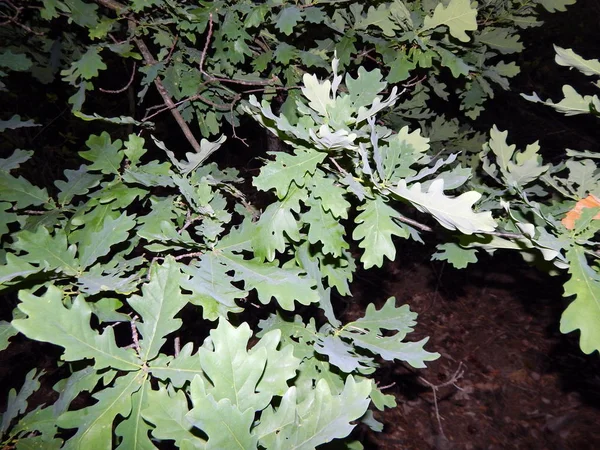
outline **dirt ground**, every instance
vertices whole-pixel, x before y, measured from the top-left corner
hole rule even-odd
[[[358,276],[362,291],[356,298],[365,297],[366,292],[381,292],[381,297],[363,300],[383,303],[388,296],[396,296],[398,304],[407,303],[420,315],[413,339],[432,336],[426,348],[441,353],[441,358],[418,371],[404,365],[388,364],[375,375],[380,386],[392,385],[384,391],[395,396],[399,407],[374,416],[385,424],[383,433],[374,433],[360,427],[356,434],[367,449],[445,450],[450,449],[514,449],[583,450],[600,449],[600,360],[597,353],[587,356],[579,350],[576,333],[564,337],[558,330],[560,315],[566,304],[562,296],[562,279],[553,278],[528,267],[517,256],[488,258],[462,272],[441,264],[424,262],[406,267],[399,263],[390,263],[380,273]],[[360,312],[358,305],[350,307],[346,314],[350,317]],[[437,386],[436,397],[428,384]]]

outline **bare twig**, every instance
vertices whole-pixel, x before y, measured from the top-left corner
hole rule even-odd
[[[132,341],[137,354],[140,355],[139,337],[136,325],[136,321],[140,318],[136,315],[131,319],[130,324],[132,337]]]
[[[99,89],[101,92],[113,94],[117,94],[121,93],[125,91],[130,87],[133,82],[135,76],[137,65],[138,64],[134,62],[132,71],[130,79],[127,84],[123,88],[116,90],[111,90],[100,88]]]
[[[433,232],[432,228],[428,226],[409,218],[398,214],[397,219],[401,222],[403,222],[413,226],[423,231]]]
[[[197,153],[202,154],[203,152],[201,146],[194,136],[188,125],[177,109],[171,97],[159,77],[155,77],[154,83],[165,104],[168,108],[184,134],[187,140]],[[144,42],[144,41],[138,38],[134,38],[134,41],[142,54],[146,63],[149,65],[153,65],[157,63]],[[208,157],[207,153],[204,157]]]
[[[441,417],[439,413],[439,409],[438,405],[437,394],[438,389],[451,385],[455,387],[460,390],[460,388],[455,384],[459,379],[463,377],[464,374],[463,365],[461,361],[457,369],[451,378],[447,381],[441,384],[435,385],[420,376],[417,378],[425,384],[432,389],[434,400],[434,405],[437,422],[440,436],[445,437],[441,421]]]
[[[174,340],[174,351],[175,357],[179,356],[180,350],[180,339],[177,335]]]

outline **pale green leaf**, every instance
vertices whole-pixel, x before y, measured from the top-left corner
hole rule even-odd
[[[403,305],[399,307],[395,306],[396,301],[394,297],[390,297],[382,307],[378,311],[372,302],[368,305],[364,316],[348,324],[347,326],[357,327],[360,329],[367,329],[382,335],[382,330],[397,331],[399,335],[405,336],[412,331],[416,323],[417,314],[411,311],[409,305]]]
[[[439,353],[430,353],[423,348],[429,338],[425,338],[417,342],[404,342],[400,333],[393,336],[379,336],[374,333],[362,333],[351,331],[344,331],[340,335],[345,338],[350,338],[355,346],[361,347],[366,349],[388,361],[398,360],[406,362],[414,368],[426,368],[425,361],[433,361],[440,357]]]
[[[166,340],[167,335],[179,329],[182,323],[181,319],[176,319],[175,316],[188,302],[181,292],[180,287],[181,273],[178,264],[172,256],[168,256],[161,265],[155,264],[150,267],[150,281],[142,286],[142,296],[134,295],[128,300],[129,305],[140,315],[143,322],[135,324],[143,337],[140,343],[140,357],[145,361],[151,360],[156,356]]]
[[[447,26],[452,36],[463,42],[468,42],[470,38],[465,31],[472,31],[477,30],[477,9],[471,7],[471,0],[450,0],[446,6],[441,2],[437,5],[432,16],[426,16],[424,20],[422,31],[433,29],[443,25]]]
[[[579,341],[581,350],[586,354],[590,354],[596,350],[600,351],[600,275],[588,265],[584,251],[583,246],[575,246],[567,252],[566,256],[570,263],[569,270],[571,277],[564,285],[565,297],[576,296],[563,313],[560,322],[560,331],[565,334],[577,330],[581,332]]]
[[[392,235],[408,238],[408,232],[403,228],[397,225],[393,219],[400,216],[394,209],[387,205],[381,197],[377,196],[374,200],[368,200],[358,209],[362,211],[356,218],[355,221],[357,225],[352,235],[353,239],[360,242],[359,247],[364,249],[364,253],[360,259],[366,269],[373,266],[382,267],[384,255],[392,261],[395,259],[396,251],[392,238]]]
[[[97,450],[113,450],[113,429],[114,423],[118,416],[127,417],[132,411],[132,395],[139,390],[147,375],[142,371],[129,373],[116,379],[111,387],[105,388],[92,396],[98,401],[91,406],[74,411],[68,411],[62,414],[57,420],[58,427],[68,429],[77,428],[77,433],[69,439],[63,448],[69,450],[73,449],[80,450],[92,449]]]
[[[362,356],[356,353],[354,347],[341,339],[337,336],[327,336],[318,340],[314,345],[315,350],[320,354],[327,356],[329,363],[339,368],[342,372],[349,373],[369,367],[372,358]]]
[[[14,327],[29,338],[44,342],[48,342],[65,348],[62,358],[67,361],[75,361],[94,358],[97,369],[110,367],[123,370],[138,370],[140,366],[138,359],[133,350],[126,350],[117,346],[115,342],[113,328],[106,328],[102,334],[98,334],[90,325],[91,309],[82,296],[75,297],[71,309],[65,308],[62,301],[62,291],[51,284],[43,296],[38,297],[24,290],[19,292],[19,309],[29,317],[25,319],[16,319],[11,322]]]
[[[597,75],[595,76],[600,76],[600,60],[588,60],[581,57],[570,49],[564,49],[555,45],[554,46],[556,53],[555,61],[558,65],[575,68],[585,75],[590,76]]]
[[[536,93],[529,95],[520,94],[524,98],[535,103],[542,103],[553,108],[566,116],[570,116],[582,114],[590,114],[592,103],[600,104],[598,96],[593,96],[587,95],[583,96],[576,91],[571,85],[564,85],[562,88],[564,98],[557,103],[555,103],[550,100],[543,101]]]
[[[390,191],[411,202],[419,211],[429,213],[444,227],[451,230],[458,230],[465,234],[493,231],[496,227],[496,223],[492,217],[491,211],[478,213],[473,211],[473,206],[481,197],[480,193],[473,191],[466,192],[457,197],[449,197],[444,194],[444,180],[436,179],[431,184],[427,192],[421,191],[421,183],[415,183],[409,189],[402,179],[395,188],[390,188]]]
[[[309,106],[323,117],[328,117],[327,107],[335,105],[335,101],[331,95],[331,81],[327,80],[320,82],[316,76],[305,73],[303,77],[303,82],[302,93],[309,101]]]

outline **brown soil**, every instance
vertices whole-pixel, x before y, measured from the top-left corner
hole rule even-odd
[[[518,259],[501,260],[496,257],[461,271],[439,264],[424,263],[406,268],[399,263],[389,264],[385,270],[362,279],[363,290],[356,298],[368,297],[364,302],[382,303],[390,296],[396,296],[398,304],[408,303],[419,316],[414,338],[432,336],[426,348],[441,353],[441,358],[418,371],[404,365],[387,364],[375,375],[380,386],[393,385],[384,392],[395,395],[398,407],[374,416],[386,425],[382,434],[359,429],[357,435],[366,448],[419,450],[436,449],[514,449],[583,450],[600,448],[600,363],[597,353],[588,356],[579,351],[576,333],[564,337],[558,330],[560,315],[566,304],[561,297],[563,280],[550,277],[527,267]],[[361,302],[348,308],[347,316],[360,315]],[[433,391],[426,383],[441,386],[437,391],[437,413]],[[375,300],[373,292],[380,292]]]

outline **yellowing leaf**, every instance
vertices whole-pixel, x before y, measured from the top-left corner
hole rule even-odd
[[[580,217],[583,209],[588,208],[593,208],[600,207],[600,199],[590,194],[585,198],[578,201],[573,209],[568,212],[561,222],[568,230],[574,229],[576,220]],[[594,220],[600,219],[600,212],[594,218]]]

